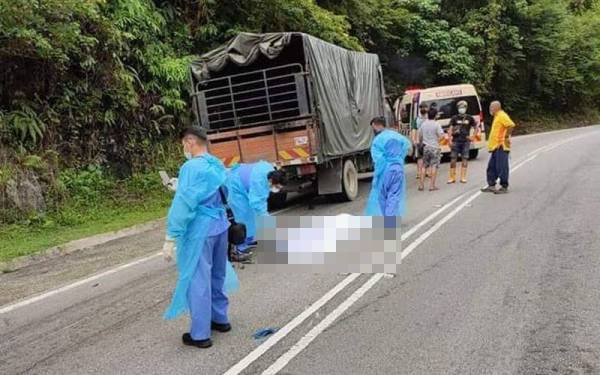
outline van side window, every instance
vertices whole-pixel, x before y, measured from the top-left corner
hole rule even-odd
[[[410,110],[411,104],[409,103],[401,107],[400,115],[402,124],[403,123],[406,124],[410,123]]]
[[[458,114],[457,107],[457,103],[462,100],[466,101],[468,104],[468,114],[474,116],[479,114],[481,110],[476,96],[466,96],[462,97],[458,97],[443,99],[439,99],[432,101],[428,101],[422,102],[431,107],[435,103],[439,112],[439,119],[449,119],[454,116]]]

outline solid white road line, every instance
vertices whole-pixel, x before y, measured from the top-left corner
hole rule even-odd
[[[401,235],[401,241],[405,241],[422,227],[429,222],[435,218],[444,211],[453,205],[458,201],[464,197],[466,194],[465,192],[457,197],[453,200],[445,204],[437,210],[431,214],[422,221]]]
[[[432,227],[422,234],[405,248],[404,249],[401,254],[401,259],[405,258],[415,249],[428,238],[434,233],[438,230],[448,221],[453,217],[466,206],[480,195],[483,193],[478,191],[465,201],[458,206],[452,211],[447,215],[437,222]]]
[[[328,315],[316,326],[312,329],[293,346],[261,374],[265,375],[272,375],[276,374],[282,369],[296,356],[304,349],[336,319],[378,282],[385,275],[380,273],[374,275],[347,299],[342,302],[337,308]],[[403,259],[407,256],[422,243],[471,202],[483,193],[478,191],[469,198],[458,206],[415,240],[402,251],[401,258]],[[513,172],[536,157],[549,146],[545,146],[536,150],[536,153],[530,153],[530,156],[516,165],[511,171]],[[583,136],[576,136],[563,141],[552,144],[555,147],[582,137]]]
[[[224,375],[231,375],[238,374],[246,368],[257,359],[261,356],[269,349],[286,336],[295,328],[324,305],[353,281],[361,275],[357,273],[354,273],[349,275],[323,296],[270,337],[266,341],[256,348],[235,365],[228,370]]]
[[[134,266],[152,259],[161,256],[162,252],[154,254],[120,266],[78,281],[73,283],[50,291],[21,301],[4,307],[0,308],[0,314],[7,313],[18,308],[23,307],[36,302],[52,296],[72,289],[90,282],[115,273]]]
[[[305,320],[309,316],[313,314],[319,308],[314,308],[318,303],[321,307],[336,294],[351,282],[344,282],[351,277],[353,281],[360,274],[351,274],[333,289],[338,288],[340,284],[345,283],[343,287],[338,290],[329,298],[320,305],[321,299],[328,297],[329,292],[318,301],[309,307],[310,311],[308,310],[304,311],[266,341],[251,352],[227,371],[223,375],[235,375],[239,374],[249,366],[261,356],[269,349]],[[419,229],[450,207],[466,195],[466,192],[438,209],[400,237],[403,240],[409,237]],[[379,275],[374,283],[385,274],[377,274],[373,277]]]
[[[341,315],[358,300],[369,290],[383,277],[384,273],[379,273],[374,275],[358,289],[348,298],[344,301],[324,319],[314,327],[304,336],[287,352],[283,355],[274,363],[261,374],[266,375],[272,375],[277,373],[287,365],[291,359],[292,359],[304,349],[321,333],[326,329]]]
[[[49,291],[36,296],[31,297],[9,305],[6,305],[0,308],[0,314],[4,314],[19,308],[26,306],[44,299],[72,289],[90,282],[115,273],[153,259],[159,256],[163,253],[159,252],[152,255],[142,258],[133,261],[108,270],[77,281],[73,283]],[[272,213],[272,215],[277,215],[297,207],[299,205],[294,205]]]

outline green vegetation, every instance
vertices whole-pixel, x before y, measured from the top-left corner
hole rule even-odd
[[[137,174],[123,181],[116,180],[104,174],[100,167],[90,167],[81,171],[69,170],[62,171],[58,179],[58,187],[50,193],[47,201],[50,205],[44,214],[31,214],[25,219],[0,227],[0,262],[19,256],[26,255],[72,240],[95,234],[116,230],[165,216],[171,196],[162,186],[157,175]],[[61,195],[69,191],[68,199]]]
[[[187,92],[187,66],[190,60],[222,43],[239,32],[303,31],[347,48],[377,53],[384,65],[387,89],[393,98],[410,85],[426,86],[472,81],[487,100],[501,99],[515,119],[534,124],[528,131],[549,129],[556,119],[576,119],[582,113],[590,113],[590,120],[598,114],[600,99],[600,2],[596,0],[200,0],[0,0],[0,223],[0,260],[78,236],[100,231],[163,215],[167,197],[158,184],[157,169],[162,167],[174,173],[181,153],[173,140],[177,130],[191,121]],[[13,201],[24,184],[31,187],[18,205]]]

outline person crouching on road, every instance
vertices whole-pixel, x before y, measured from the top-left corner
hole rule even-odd
[[[231,264],[227,261],[228,229],[229,225],[219,191],[226,178],[226,169],[220,160],[207,152],[207,135],[202,128],[188,128],[181,133],[181,140],[187,161],[180,168],[176,192],[167,216],[167,233],[163,249],[164,257],[169,261],[175,252],[178,275],[177,282],[170,305],[164,315],[165,319],[173,319],[184,313],[189,311],[191,319],[190,332],[183,334],[182,340],[185,345],[207,348],[212,346],[211,329],[223,332],[232,330],[228,318],[228,298],[226,294],[226,288],[230,291],[237,287],[237,278]]]
[[[419,130],[419,141],[424,145],[423,150],[423,166],[421,167],[418,191],[424,191],[424,184],[425,170],[430,168],[430,186],[429,191],[433,191],[438,190],[436,183],[437,172],[441,158],[441,152],[440,141],[446,136],[440,124],[435,120],[438,113],[435,108],[431,108],[428,112],[428,119],[422,123],[421,127]]]
[[[234,214],[235,220],[246,225],[247,235],[246,241],[244,244],[237,246],[235,258],[240,261],[249,256],[251,247],[256,246],[255,238],[256,230],[256,217],[261,216],[268,216],[268,199],[270,193],[279,193],[285,183],[285,175],[283,171],[277,170],[269,163],[265,161],[258,161],[260,162],[245,164],[237,164],[230,170],[226,184],[228,192],[228,202]]]
[[[369,216],[377,216],[400,217],[404,216],[405,210],[405,186],[404,163],[407,154],[410,150],[411,144],[410,140],[397,132],[386,128],[386,122],[384,117],[376,117],[370,122],[375,135],[371,148],[371,154],[374,166],[374,172],[371,190],[369,195],[365,212]]]
[[[468,105],[466,101],[462,100],[457,103],[458,114],[452,117],[450,121],[450,125],[448,133],[451,152],[451,163],[449,173],[449,177],[447,183],[451,184],[456,182],[456,164],[459,154],[462,160],[461,162],[460,183],[467,183],[467,170],[470,147],[470,133],[472,128],[476,132],[475,137],[478,136],[477,123],[474,117],[467,113]]]
[[[482,189],[483,192],[492,192],[496,194],[503,194],[508,193],[509,179],[509,155],[511,143],[511,135],[515,125],[507,113],[503,111],[500,101],[495,101],[490,104],[490,113],[493,117],[492,126],[488,141],[488,150],[491,154],[488,164],[487,171],[487,180],[488,186]],[[499,178],[501,187],[496,191],[496,183]]]

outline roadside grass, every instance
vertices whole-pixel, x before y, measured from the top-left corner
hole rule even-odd
[[[45,214],[31,217],[27,219],[0,226],[0,263],[22,256],[31,255],[60,244],[94,235],[118,230],[157,219],[166,216],[172,195],[164,189],[155,173],[137,175],[125,181],[116,181],[94,168],[87,171],[76,172],[66,171],[61,179],[69,194],[69,198],[55,202],[54,207]],[[561,115],[535,116],[530,119],[526,117],[516,118],[518,125],[515,134],[530,134],[547,131],[586,126],[600,123],[600,111],[591,111],[587,113]]]
[[[77,223],[69,224],[62,224],[54,221],[51,214],[43,224],[35,225],[13,224],[0,228],[0,262],[4,262],[17,257],[34,254],[54,246],[74,240],[121,229],[153,220],[166,216],[170,198],[167,194],[163,196],[157,194],[154,198],[141,201],[132,201],[115,204],[104,205],[88,209],[85,215],[81,216]],[[68,210],[73,208],[64,208]]]
[[[45,213],[32,213],[28,215],[16,214],[12,217],[8,216],[0,227],[0,262],[5,262],[18,257],[34,254],[57,245],[94,235],[118,230],[157,219],[166,216],[172,196],[162,185],[157,173],[135,174],[125,179],[116,179],[98,167],[92,166],[82,170],[63,170],[50,188],[46,198],[48,207]]]
[[[548,115],[539,115],[528,117],[526,116],[515,120],[517,123],[517,127],[515,130],[515,135],[521,135],[532,134],[557,130],[582,127],[598,124],[600,124],[600,110],[590,110],[586,112],[565,114],[559,115],[554,114]]]

